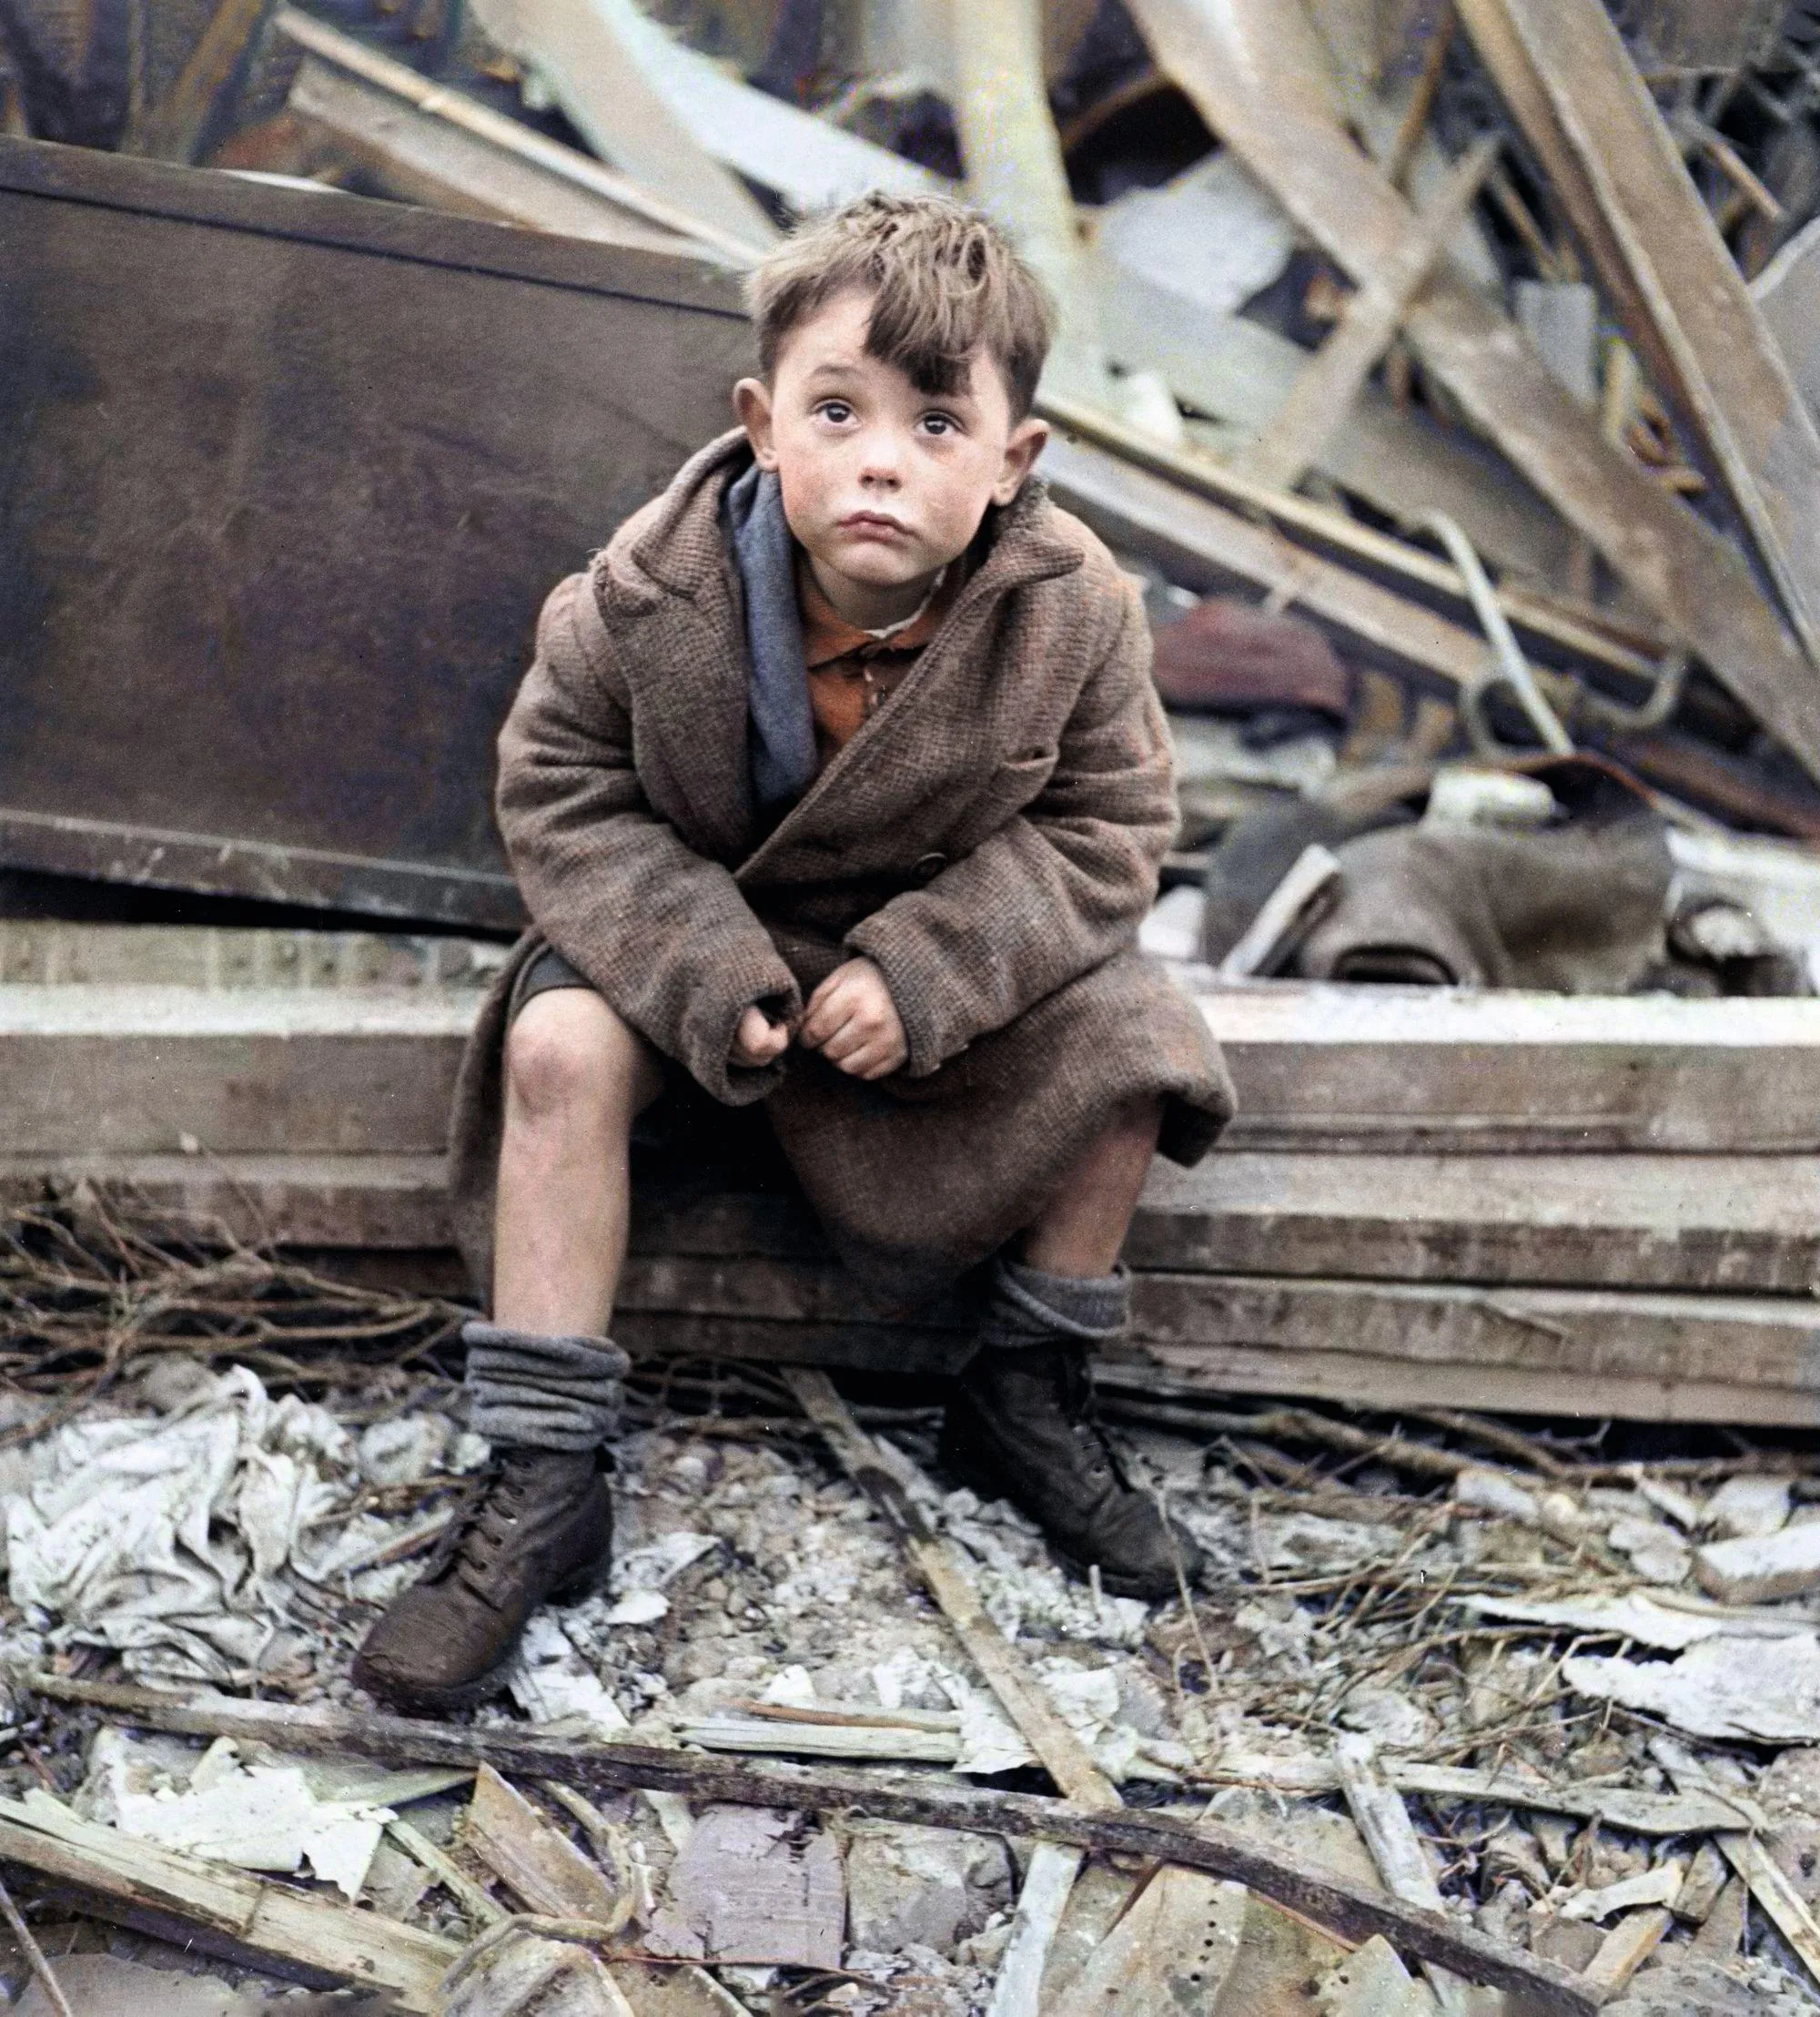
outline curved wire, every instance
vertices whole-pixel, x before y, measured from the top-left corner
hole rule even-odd
[[[1487,687],[1501,683],[1508,684],[1545,747],[1562,755],[1573,753],[1574,745],[1542,692],[1512,632],[1474,547],[1456,521],[1440,511],[1425,512],[1420,522],[1438,536],[1461,575],[1471,601],[1498,662],[1495,669],[1462,693],[1462,708],[1474,741],[1491,751],[1502,749],[1480,711]]]

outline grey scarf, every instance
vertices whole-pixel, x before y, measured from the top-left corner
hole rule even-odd
[[[817,756],[794,576],[794,542],[783,510],[778,476],[754,466],[728,488],[725,507],[732,548],[742,586],[750,666],[748,698],[750,767],[754,797],[761,811],[774,810],[802,794],[816,774]]]

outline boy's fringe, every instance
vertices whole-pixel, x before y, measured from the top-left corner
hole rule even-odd
[[[970,355],[983,348],[997,365],[1007,389],[1015,421],[1029,412],[1053,333],[1055,309],[1043,286],[990,220],[971,208],[944,198],[873,193],[801,228],[749,273],[745,291],[756,328],[762,370],[769,379],[787,335],[840,294],[861,289],[875,298],[866,344],[869,354],[903,370],[919,390],[933,395],[956,392],[966,380]]]

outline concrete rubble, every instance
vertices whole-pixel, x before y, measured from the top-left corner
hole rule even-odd
[[[1610,1461],[1545,1433],[1385,1421],[1373,1429],[1389,1462],[1260,1466],[1266,1445],[1221,1428],[1198,1435],[1108,1414],[1129,1464],[1160,1485],[1211,1557],[1194,1610],[1105,1601],[1064,1576],[1016,1514],[945,1487],[932,1460],[933,1412],[906,1384],[869,1414],[1057,1718],[1127,1801],[1234,1829],[1267,1852],[1384,1894],[1400,1880],[1355,1819],[1341,1782],[1360,1757],[1410,1821],[1449,1915],[1576,1971],[1632,1950],[1620,2010],[1797,2010],[1819,2000],[1817,1722],[1802,1662],[1820,1658],[1820,1597],[1721,1604],[1703,1590],[1698,1553],[1800,1534],[1819,1485],[1800,1452],[1765,1440],[1753,1456]],[[489,1934],[435,2008],[549,2008],[986,2012],[1011,1947],[1032,1850],[1015,1836],[868,1818],[864,1805],[776,1811],[661,1791],[565,1795],[533,1778],[317,1756],[245,1738],[158,1735],[57,1698],[56,1671],[265,1692],[307,1714],[349,1700],[340,1652],[414,1560],[323,1573],[304,1516],[266,1515],[258,1485],[283,1464],[286,1508],[330,1499],[372,1554],[451,1503],[475,1457],[458,1393],[422,1364],[409,1386],[383,1366],[307,1403],[238,1371],[165,1356],[93,1411],[15,1448],[4,1655],[14,1731],[0,1764],[0,1842],[138,1843],[188,1870],[234,1865],[439,1942],[450,1961]],[[622,1556],[612,1588],[534,1619],[507,1703],[475,1718],[476,1733],[546,1729],[572,1746],[629,1741],[684,1760],[789,1759],[899,1786],[1041,1783],[1039,1756],[915,1578],[893,1529],[826,1454],[774,1374],[726,1368],[706,1414],[642,1380],[616,1481]],[[1435,2009],[1436,1990],[1394,1941],[1346,1941],[1280,1915],[1262,1890],[1092,1857],[1048,1933],[1044,2011],[1136,2009],[1164,1954],[1200,1953],[1202,1980],[1184,2007],[1354,2012]],[[257,2008],[276,1986],[243,1949],[196,2008]],[[89,1521],[46,1571],[72,1477],[84,1479]],[[167,1956],[143,1936],[103,1932],[119,1969]],[[207,1453],[185,1469],[193,1497],[170,1497],[172,1443]],[[1463,1460],[1445,1479],[1411,1474],[1408,1448]],[[556,1930],[577,1914],[620,1930],[578,1947]],[[76,1572],[107,1534],[124,1537],[87,1576]],[[73,1995],[104,1956],[72,1954]]]

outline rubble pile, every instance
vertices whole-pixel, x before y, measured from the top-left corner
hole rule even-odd
[[[136,1349],[96,1311],[63,1331],[64,1380],[83,1388],[111,1345],[115,1377],[71,1418],[45,1374],[9,1429],[0,1848],[15,1884],[54,1878],[82,1910],[34,1907],[46,1966],[81,2011],[153,1985],[199,2011],[259,2009],[286,1979],[349,1979],[348,1941],[403,2010],[530,2011],[561,1982],[568,2010],[986,2012],[1017,1966],[1035,1967],[1039,2011],[1116,2010],[1200,1955],[1206,1993],[1175,2007],[1320,2012],[1508,2007],[1294,1890],[1286,1871],[1420,1908],[1425,1885],[1444,1921],[1637,2012],[1800,2011],[1820,2001],[1820,1474],[1789,1441],[1687,1432],[1680,1455],[1628,1455],[1625,1437],[1448,1413],[1339,1418],[1313,1406],[1162,1404],[1108,1387],[1100,1405],[1122,1459],[1208,1551],[1201,1586],[1149,1608],[1068,1578],[1019,1514],[945,1485],[935,1462],[940,1387],[875,1379],[848,1404],[809,1375],[699,1361],[646,1369],[616,1461],[617,1550],[608,1589],[534,1618],[506,1703],[457,1727],[378,1717],[345,1679],[348,1649],[421,1556],[487,1454],[435,1361],[444,1309],[417,1307],[419,1349],[298,1388],[235,1361],[229,1289],[260,1264],[215,1265],[213,1313],[194,1261],[172,1255],[164,1300],[188,1318]],[[1249,1884],[1117,1851],[1093,1853],[1045,1921],[1042,1858],[1077,1854],[1026,1835],[1017,1799],[1051,1786],[1273,1859]],[[125,1252],[147,1290],[157,1248],[108,1216],[47,1215],[15,1231],[15,1277],[36,1278],[53,1223],[66,1272],[95,1281]],[[160,1941],[100,1929],[122,1916],[126,1888],[156,1893],[214,1971],[205,1982]],[[791,1807],[725,1799],[722,1770],[793,1771]],[[211,1880],[263,1898],[257,1932],[223,1946]],[[395,1298],[338,1288],[343,1330],[384,1333]],[[952,1549],[978,1616],[922,1566],[925,1545]],[[264,1306],[275,1332],[324,1292],[297,1277]],[[907,1495],[909,1525],[850,1462],[856,1446]],[[670,1760],[590,1781],[588,1759]],[[20,1952],[6,1987],[47,2008]],[[556,1745],[540,1770],[509,1747],[530,1737]],[[23,1345],[35,1320],[15,1292],[7,1334]],[[476,1750],[452,1759],[415,1733],[440,1729]],[[897,1813],[906,1792],[935,1805],[922,1821]]]

